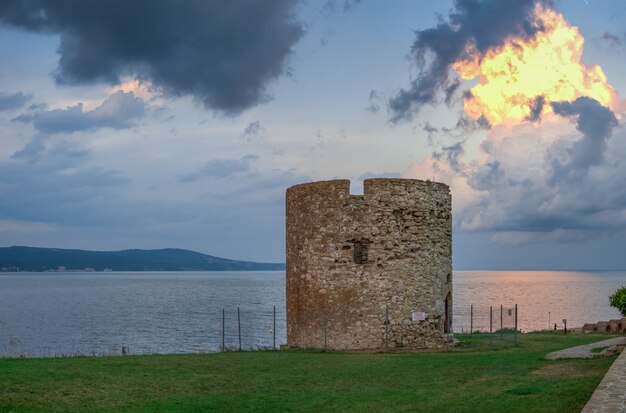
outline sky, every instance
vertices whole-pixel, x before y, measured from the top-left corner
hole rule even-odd
[[[290,185],[318,180],[350,178],[352,193],[362,193],[362,181],[373,176],[439,180],[450,185],[453,199],[453,267],[459,269],[626,269],[626,133],[624,126],[626,111],[626,3],[621,0],[456,0],[452,1],[296,0],[255,1],[85,0],[3,0],[0,7],[0,244],[98,250],[184,248],[225,258],[284,263],[285,245],[284,195]]]

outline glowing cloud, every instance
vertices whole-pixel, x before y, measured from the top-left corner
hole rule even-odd
[[[573,101],[582,96],[593,98],[602,105],[614,110],[619,110],[620,102],[616,92],[609,84],[606,76],[601,67],[597,65],[588,66],[582,63],[584,40],[577,27],[571,26],[560,13],[539,4],[534,7],[533,23],[538,29],[532,37],[511,37],[500,47],[489,49],[482,55],[473,44],[466,48],[465,58],[454,63],[452,67],[464,80],[478,79],[478,83],[465,95],[464,110],[473,119],[485,118],[492,125],[517,123],[526,120],[536,120],[543,114],[552,112],[552,106],[544,103],[559,101]]]

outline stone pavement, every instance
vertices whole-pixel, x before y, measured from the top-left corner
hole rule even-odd
[[[626,337],[617,337],[611,339],[570,348],[550,353],[544,357],[549,360],[554,360],[570,358],[587,358],[600,357],[608,355],[615,354],[615,347],[626,344]],[[591,350],[599,347],[609,347],[600,353],[593,353]],[[622,372],[626,375],[626,369]],[[624,391],[626,392],[626,387],[624,387]]]
[[[594,392],[592,396],[583,409],[581,413],[622,413],[626,412],[626,351],[623,351],[610,368],[603,379]],[[600,343],[595,343],[596,348]]]

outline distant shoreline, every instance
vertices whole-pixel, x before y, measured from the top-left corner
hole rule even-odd
[[[74,273],[78,274],[83,273],[111,274],[120,273],[174,273],[178,272],[182,273],[205,272],[268,272],[285,271],[286,267],[282,269],[235,269],[213,270],[113,270],[109,271],[99,270],[67,270],[63,271],[53,270],[45,270],[33,271],[29,270],[15,271],[7,271],[0,269],[0,274],[23,274],[27,273],[48,274],[63,274]]]
[[[187,250],[170,248],[166,249],[146,250],[134,249],[115,251],[95,251],[71,249],[41,248],[18,246],[0,248],[0,272],[11,273],[30,272],[135,272],[182,271],[280,271],[286,269],[286,265],[282,263],[265,263],[235,260],[218,257]]]

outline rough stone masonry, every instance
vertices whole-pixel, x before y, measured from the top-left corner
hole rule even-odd
[[[420,348],[436,347],[444,344],[451,322],[452,305],[451,210],[451,197],[448,185],[436,182],[407,179],[369,179],[364,181],[364,195],[351,195],[349,180],[323,181],[296,185],[288,189],[286,194],[287,256],[286,294],[287,304],[287,343],[288,347],[341,349]]]

